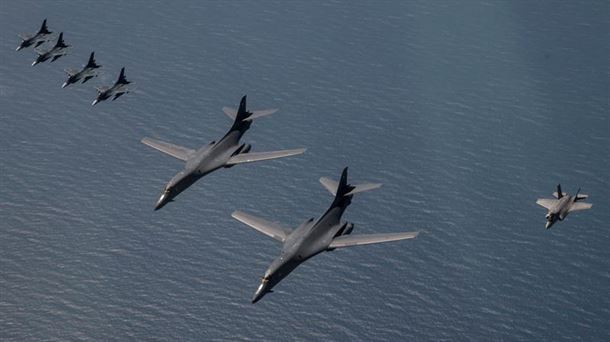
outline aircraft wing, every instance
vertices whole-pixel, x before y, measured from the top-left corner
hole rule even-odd
[[[549,210],[553,208],[559,201],[560,200],[554,199],[539,199],[535,202],[539,205]]]
[[[371,234],[367,234],[345,235],[334,238],[328,247],[329,249],[355,246],[362,245],[396,241],[407,239],[412,239],[416,237],[420,232],[404,232],[402,233],[393,233]]]
[[[569,212],[584,210],[590,209],[592,206],[592,204],[590,203],[578,202],[574,203],[573,203],[569,210]]]
[[[240,211],[235,211],[232,213],[232,217],[241,222],[257,230],[262,233],[275,239],[283,243],[290,232],[290,231],[276,223],[267,221],[263,219],[247,213]]]
[[[259,161],[286,157],[301,154],[305,152],[306,148],[301,148],[299,149],[285,150],[268,152],[264,152],[244,153],[236,155],[232,157],[228,160],[226,164],[229,165]]]
[[[184,161],[188,160],[189,156],[196,151],[195,150],[165,142],[146,137],[141,140],[142,143],[151,147],[157,150]]]

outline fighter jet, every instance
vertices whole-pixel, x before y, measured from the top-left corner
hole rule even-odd
[[[267,152],[250,153],[251,145],[239,142],[243,134],[250,128],[253,119],[274,113],[277,109],[249,112],[246,108],[246,96],[243,96],[237,111],[226,107],[222,110],[235,121],[229,130],[218,142],[214,141],[196,150],[145,137],[141,142],[151,147],[185,162],[185,167],[170,180],[164,188],[154,208],[157,211],[202,177],[220,168],[228,168],[238,164],[286,157],[300,154],[304,152],[305,148]]]
[[[39,63],[44,62],[51,59],[51,63],[52,62],[63,56],[67,54],[67,49],[70,45],[65,44],[63,40],[63,32],[61,32],[56,43],[54,47],[49,50],[45,52],[40,52],[42,51],[36,50],[38,55],[36,59],[32,64],[32,67]]]
[[[572,196],[566,193],[562,192],[560,183],[557,186],[557,191],[553,193],[554,199],[539,199],[535,202],[548,210],[548,212],[545,217],[546,221],[545,229],[550,229],[555,222],[564,220],[567,215],[572,212],[575,211],[590,209],[593,205],[590,203],[578,202],[588,198],[589,195],[579,194],[580,190],[579,188],[576,195]]]
[[[34,34],[23,34],[17,35],[23,40],[20,44],[16,49],[16,51],[32,46],[37,47],[49,40],[52,31],[49,31],[46,24],[47,20],[45,18],[38,32]]]
[[[339,182],[323,177],[319,179],[322,184],[335,197],[327,211],[319,219],[310,218],[292,231],[274,222],[270,222],[241,211],[232,212],[232,217],[243,223],[276,240],[283,243],[279,257],[273,261],[265,273],[260,284],[255,293],[251,303],[255,303],[259,300],[300,264],[319,253],[339,248],[416,238],[419,232],[411,232],[376,234],[350,235],[354,227],[352,223],[341,221],[341,217],[351,201],[354,194],[378,188],[381,184],[368,183],[355,185],[347,184],[347,166],[343,171]]]
[[[113,101],[130,91],[126,86],[132,82],[126,80],[124,73],[125,68],[123,67],[120,72],[119,77],[115,83],[112,87],[103,87],[97,88],[98,93],[96,99],[92,102],[92,106],[96,105],[99,102],[104,101],[113,96]]]
[[[93,77],[97,77],[97,73],[96,73],[95,69],[102,67],[96,63],[94,57],[94,52],[91,52],[88,62],[81,71],[67,69],[66,72],[69,76],[66,82],[63,83],[62,88],[64,88],[73,83],[75,83],[81,80],[83,84]]]

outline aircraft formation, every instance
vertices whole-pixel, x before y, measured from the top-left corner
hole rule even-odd
[[[270,265],[264,274],[251,302],[258,302],[298,266],[315,255],[340,248],[396,241],[416,238],[420,232],[379,233],[375,234],[351,234],[355,224],[342,220],[343,214],[350,204],[355,194],[379,188],[381,183],[365,183],[352,185],[348,183],[348,168],[345,166],[338,181],[323,177],[318,180],[334,197],[328,209],[319,218],[309,218],[293,230],[276,223],[236,209],[231,215],[233,218],[276,240],[282,244],[280,254]],[[303,148],[265,152],[251,152],[252,145],[239,142],[255,119],[275,113],[277,109],[251,111],[247,109],[246,97],[244,94],[237,109],[225,107],[221,110],[234,121],[226,134],[217,141],[212,141],[197,149],[192,149],[148,137],[142,138],[141,143],[184,162],[184,168],[173,176],[163,189],[154,206],[155,211],[162,208],[205,175],[223,168],[230,168],[238,164],[282,158],[302,154],[307,149]],[[581,202],[589,197],[580,193],[580,188],[574,196],[564,193],[559,184],[553,198],[538,199],[536,203],[547,209],[545,229],[549,229],[558,221],[563,221],[570,212],[589,209],[593,204]],[[98,76],[97,71],[101,66],[95,60],[94,52],[91,52],[87,64],[80,70],[66,69],[69,78],[62,84],[62,88],[79,82],[84,83],[93,78]],[[98,93],[92,105],[111,98],[115,100],[130,91],[127,86],[131,83],[125,77],[125,68],[123,67],[116,82],[111,86],[97,88]],[[38,32],[28,35],[19,35],[22,40],[16,51],[31,47],[36,48],[52,40],[52,33],[47,27],[45,18]],[[62,31],[53,46],[45,51],[36,50],[38,55],[32,66],[49,60],[52,62],[67,54],[68,45],[64,42]]]
[[[48,29],[47,24],[47,19],[44,19],[40,28],[35,34],[18,34],[22,41],[16,49],[18,51],[32,46],[37,54],[36,59],[32,62],[32,66],[48,61],[53,62],[62,57],[68,54],[70,45],[66,44],[63,38],[63,32],[61,32],[54,44],[45,50],[40,50],[39,47],[53,41],[53,32]],[[77,84],[80,80],[84,84],[89,80],[98,76],[97,69],[101,68],[101,65],[97,64],[95,60],[94,52],[91,52],[88,62],[80,70],[70,69],[64,69],[68,75],[68,79],[62,84],[62,88],[65,88],[71,84]],[[111,86],[106,86],[96,87],[97,91],[97,95],[92,104],[93,105],[110,98],[114,101],[124,94],[129,93],[127,85],[131,83],[125,77],[125,68],[123,67],[116,82]]]

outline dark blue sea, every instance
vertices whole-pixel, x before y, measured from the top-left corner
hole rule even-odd
[[[610,341],[610,3],[606,1],[96,1],[52,1],[0,0],[0,341],[528,341]],[[281,248],[275,241],[230,218],[237,208],[292,227],[325,211],[332,199],[317,180],[322,176],[335,178],[349,165],[351,182],[383,182],[379,190],[356,195],[344,218],[355,224],[354,233],[422,231],[415,240],[345,249],[319,255],[299,267],[258,304],[249,303],[262,275]],[[165,183],[182,167],[181,162],[139,143],[145,135],[194,148],[221,137],[232,124],[220,108],[236,105],[245,93],[251,109],[280,107],[275,115],[257,120],[243,138],[257,151],[307,147],[305,155],[223,169],[202,179],[159,212],[152,209]],[[46,17],[50,31],[63,32],[71,54],[56,61],[31,67],[35,54],[31,48],[17,52],[18,33],[35,32]],[[558,182],[571,194],[582,188],[594,208],[576,213],[545,231],[545,209],[536,205],[536,198],[550,197]],[[80,68],[93,50],[102,67],[99,78],[63,89],[66,68]],[[133,91],[117,100],[91,106],[98,86],[112,84],[123,66]]]

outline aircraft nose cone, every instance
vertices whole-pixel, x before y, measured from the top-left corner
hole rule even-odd
[[[36,66],[34,65],[38,64],[38,61],[33,61],[35,62],[32,62],[31,66]]]
[[[64,82],[62,85],[62,88],[66,88],[64,87],[68,86],[68,82]]]
[[[20,51],[22,48],[23,47],[19,46],[16,48],[16,51]]]
[[[91,105],[94,106],[99,102],[97,99],[93,101]]]
[[[154,210],[156,211],[160,209],[168,203],[170,199],[169,196],[169,191],[164,191],[163,193],[156,202]]]
[[[266,291],[268,280],[264,279],[261,282],[261,283],[257,289],[252,299],[252,304],[253,304],[259,301],[266,293]]]
[[[553,222],[549,221],[547,221],[545,225],[545,228],[548,229],[552,226]]]

